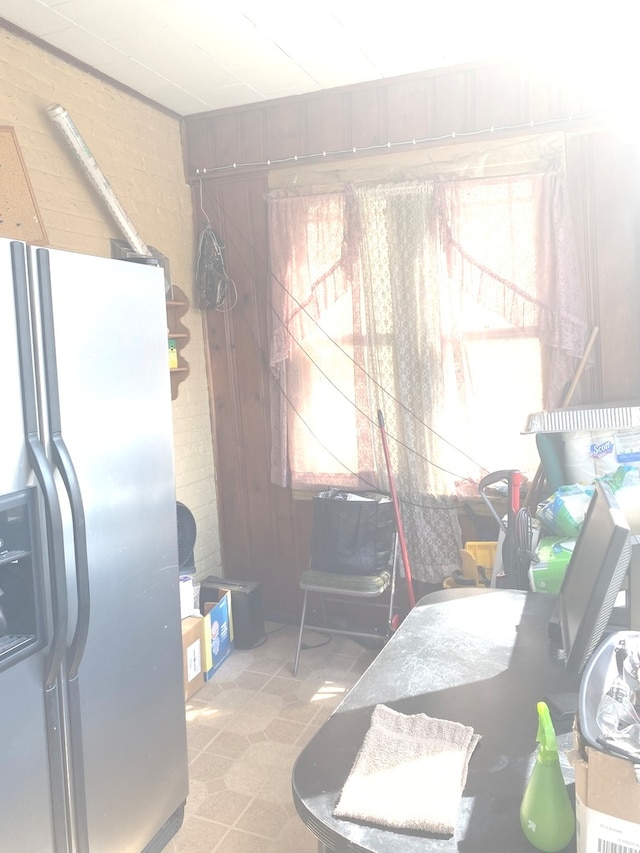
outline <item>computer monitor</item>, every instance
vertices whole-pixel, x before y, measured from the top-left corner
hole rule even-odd
[[[595,482],[594,492],[578,535],[559,595],[558,609],[566,666],[570,671],[580,673],[604,634],[630,563],[631,555],[631,538],[629,525],[618,505],[611,488],[601,482]]]

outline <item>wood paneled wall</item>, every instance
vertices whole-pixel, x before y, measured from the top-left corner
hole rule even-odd
[[[417,139],[425,149],[441,144],[436,138],[469,140],[474,132],[484,139],[492,126],[495,134],[512,135],[560,130],[567,134],[567,160],[572,206],[592,325],[600,326],[595,363],[582,384],[582,402],[640,399],[640,344],[636,332],[640,319],[637,248],[639,180],[637,143],[630,133],[591,114],[590,93],[563,87],[558,80],[546,79],[524,63],[502,63],[427,73],[188,117],[184,128],[187,170],[192,179],[198,231],[206,225],[204,211],[224,243],[227,269],[237,288],[237,303],[230,311],[206,311],[223,568],[227,577],[261,581],[265,613],[297,620],[301,601],[296,579],[308,560],[311,513],[309,501],[294,500],[290,491],[270,484],[269,354],[266,195],[269,169],[277,168],[275,161],[305,155],[374,147]],[[358,151],[353,157],[366,157],[368,152]]]

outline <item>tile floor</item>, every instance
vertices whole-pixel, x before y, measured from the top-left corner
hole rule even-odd
[[[377,654],[347,637],[334,635],[328,644],[302,651],[297,679],[291,676],[298,628],[267,623],[267,642],[251,651],[235,650],[210,681],[187,702],[187,721],[189,752],[190,790],[183,827],[166,849],[172,853],[317,853],[317,841],[297,816],[291,793],[291,771],[299,753]],[[327,636],[305,631],[305,644],[321,644]]]

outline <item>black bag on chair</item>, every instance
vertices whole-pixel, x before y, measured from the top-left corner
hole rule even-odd
[[[387,495],[372,492],[356,493],[332,489],[313,496],[313,516],[310,569],[345,574],[373,574],[389,564],[395,526],[393,504]]]

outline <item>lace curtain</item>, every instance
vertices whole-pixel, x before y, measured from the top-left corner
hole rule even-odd
[[[475,482],[489,470],[522,466],[519,459],[501,457],[530,410],[555,405],[584,347],[587,333],[562,169],[555,167],[542,172],[502,177],[422,180],[349,187],[331,193],[271,193],[269,204],[273,285],[272,392],[272,481],[297,488],[331,484],[343,488],[386,488],[386,473],[378,436],[377,410],[384,413],[413,576],[422,581],[439,582],[457,567],[461,543],[455,496],[459,482]]]
[[[272,284],[271,399],[272,452],[271,457],[271,479],[276,484],[300,489],[330,484],[340,488],[378,488],[366,373],[354,366],[364,364],[364,344],[358,258],[357,224],[352,221],[353,198],[347,193],[294,196],[277,193],[270,196],[269,217]]]

